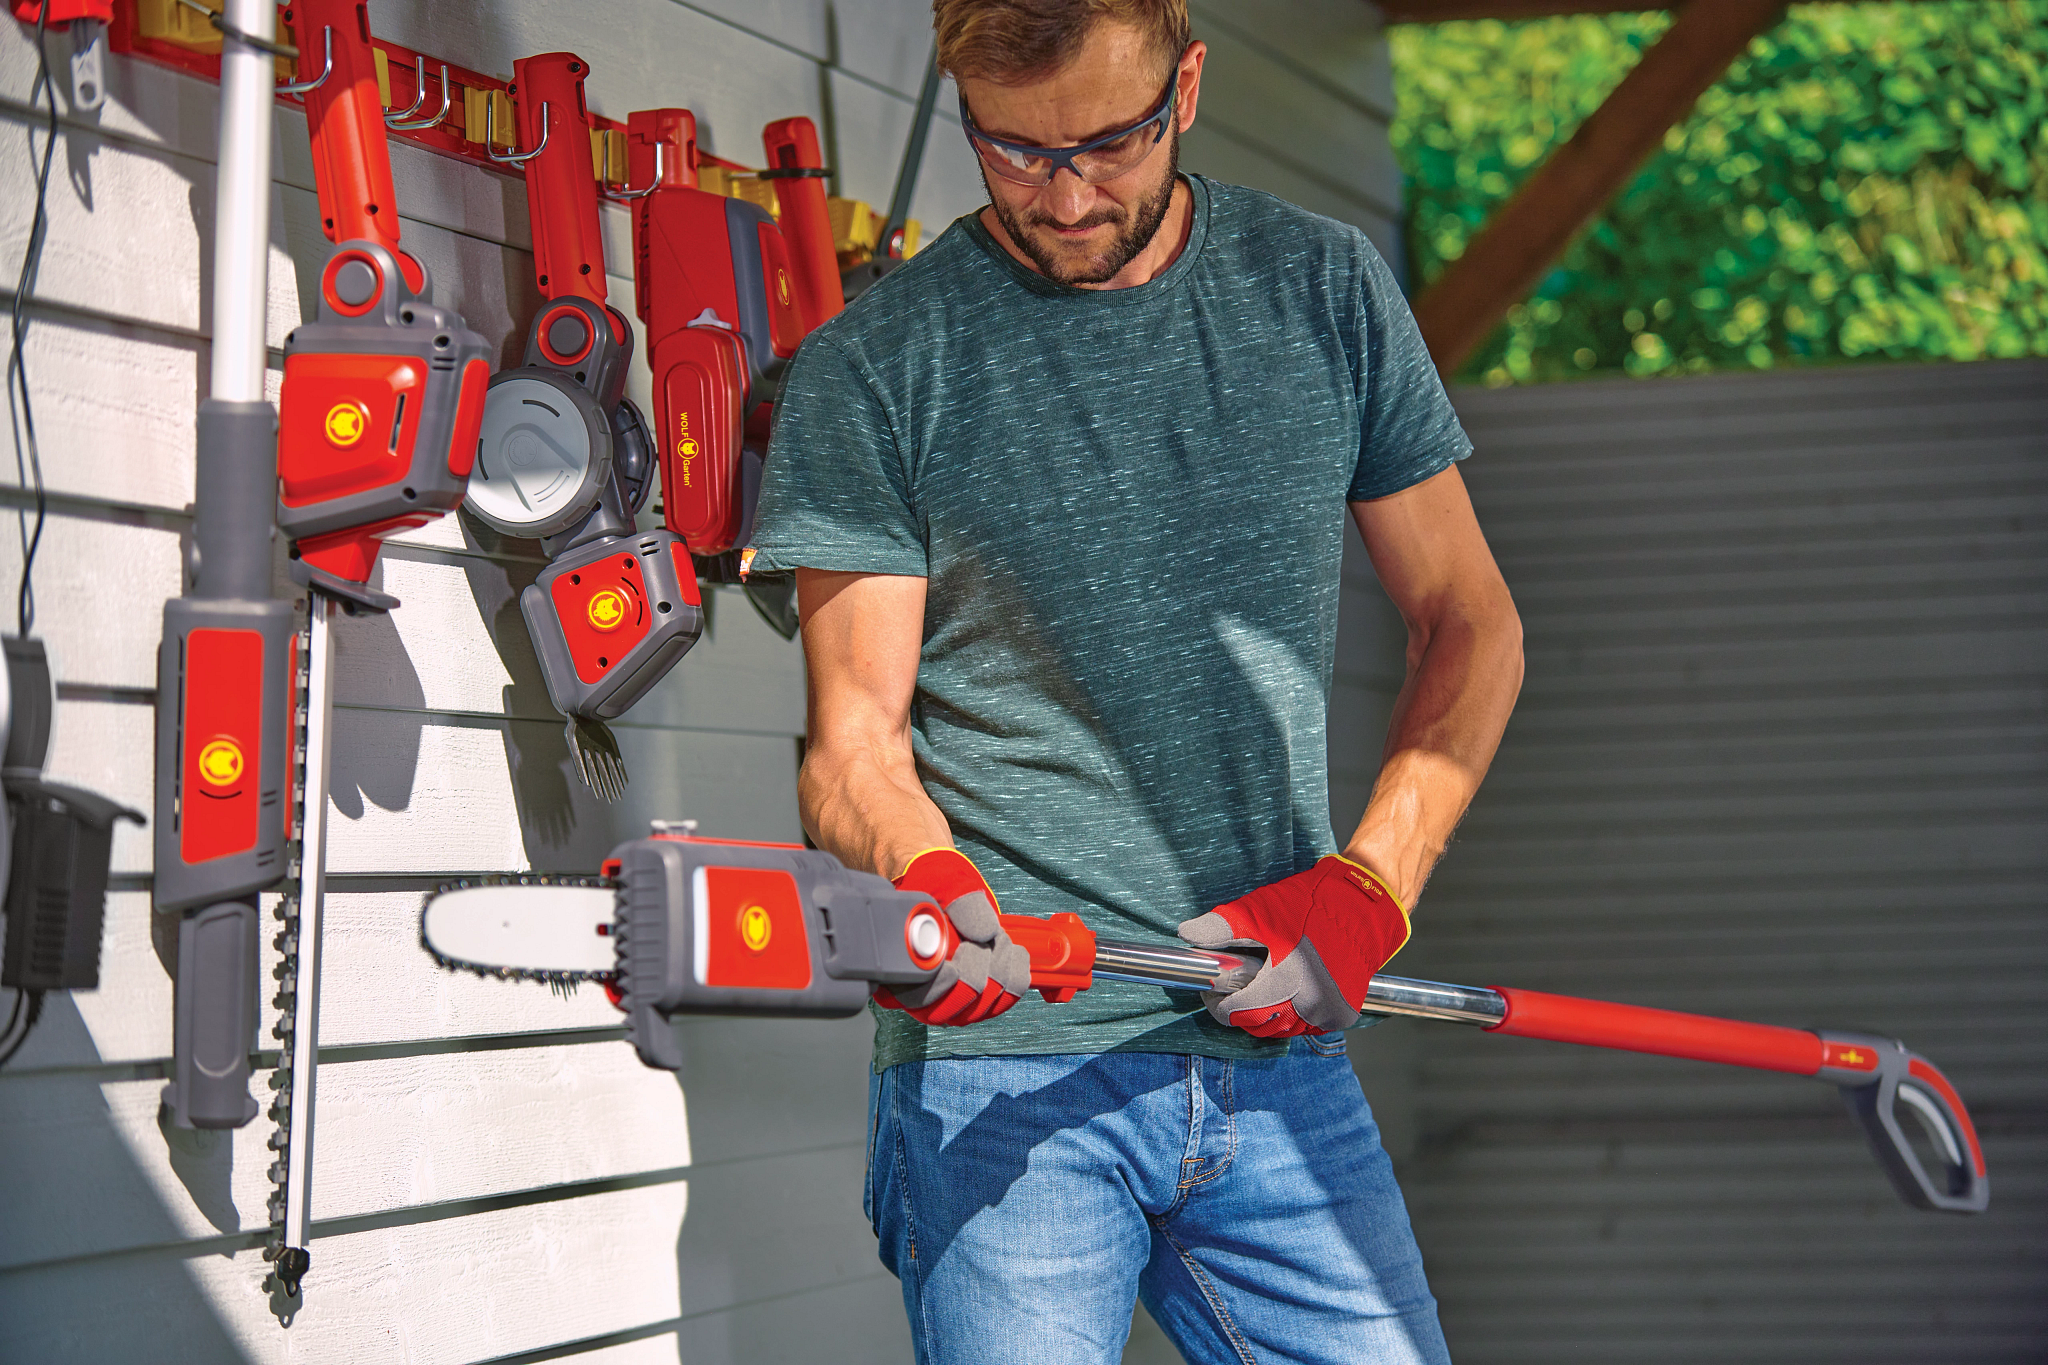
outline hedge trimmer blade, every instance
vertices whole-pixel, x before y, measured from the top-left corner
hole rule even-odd
[[[557,985],[610,980],[618,970],[613,925],[617,909],[617,886],[607,878],[528,876],[468,879],[443,885],[428,895],[423,903],[420,929],[422,946],[442,966],[502,979],[532,980]]]

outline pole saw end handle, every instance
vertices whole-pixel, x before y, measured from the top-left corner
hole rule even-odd
[[[1981,1213],[1988,1207],[1989,1181],[1978,1135],[1960,1095],[1938,1068],[1897,1041],[1872,1035],[1821,1031],[1825,1059],[1817,1077],[1837,1085],[1851,1113],[1865,1132],[1875,1156],[1903,1200],[1925,1210],[1967,1214]],[[1900,1117],[1903,1108],[1926,1143],[1918,1147]]]

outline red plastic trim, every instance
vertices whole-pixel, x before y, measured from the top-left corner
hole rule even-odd
[[[535,325],[535,335],[544,356],[557,365],[574,365],[589,355],[594,346],[597,333],[588,326],[588,319],[580,312],[572,307],[559,307],[548,310]],[[586,338],[582,347],[573,353],[560,353],[551,345],[548,335],[549,328],[554,319],[565,313],[575,316],[585,326]]]
[[[1916,1057],[1909,1062],[1909,1074],[1941,1095],[1958,1121],[1967,1140],[1976,1174],[1980,1179],[1986,1175],[1986,1168],[1978,1138],[1968,1112],[1959,1095],[1941,1072],[1930,1063]]]
[[[1813,1076],[1819,1071],[1825,1055],[1821,1038],[1808,1031],[1495,986],[1507,1003],[1507,1015],[1491,1032]]]

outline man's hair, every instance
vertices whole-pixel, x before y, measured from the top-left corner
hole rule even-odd
[[[976,77],[1013,85],[1052,73],[1072,60],[1096,23],[1107,21],[1129,25],[1146,32],[1169,64],[1178,58],[1191,39],[1187,0],[932,0],[940,68],[956,77]]]

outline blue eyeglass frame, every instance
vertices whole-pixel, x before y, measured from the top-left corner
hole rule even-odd
[[[963,92],[956,91],[961,122],[970,141],[979,140],[1009,151],[1050,161],[1053,166],[1044,184],[1050,184],[1062,168],[1085,183],[1090,183],[1074,164],[1075,158],[1141,131],[1149,125],[1157,125],[1152,146],[1156,147],[1165,134],[1165,121],[1176,103],[1180,65],[1176,63],[1159,103],[1152,113],[1131,125],[1080,144],[1061,148],[1040,146],[1007,140],[980,130],[969,114]]]

